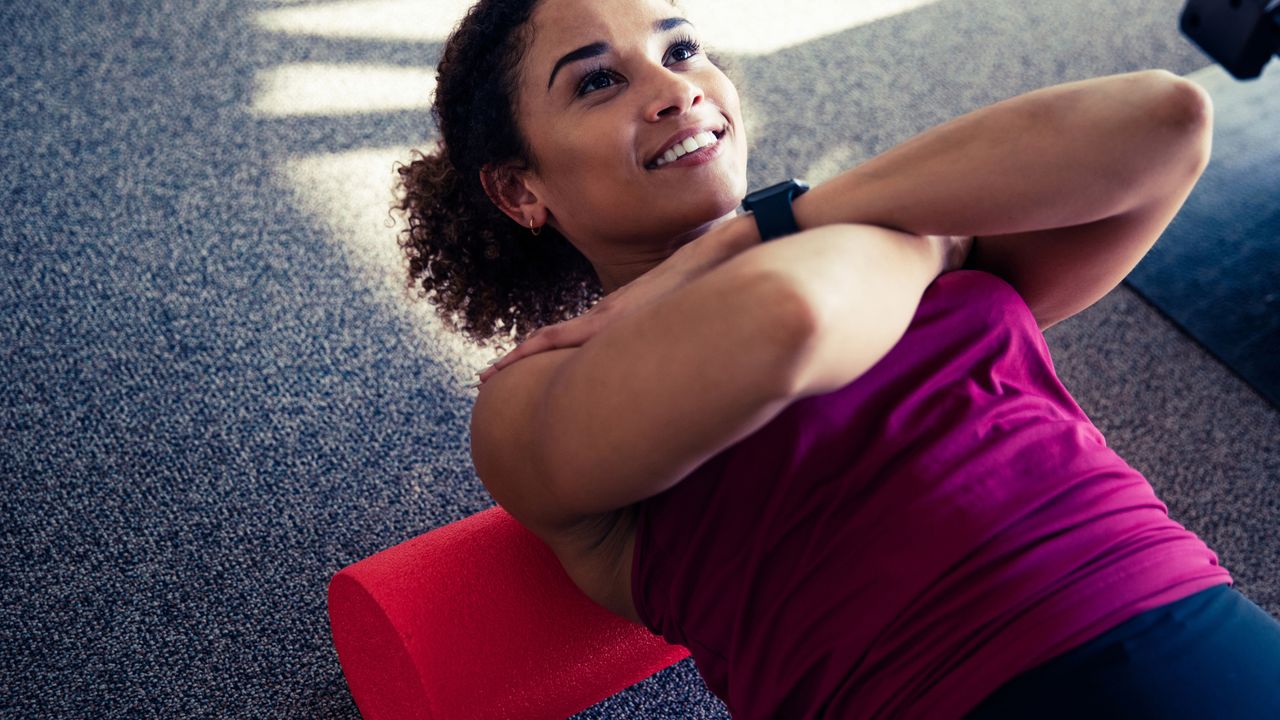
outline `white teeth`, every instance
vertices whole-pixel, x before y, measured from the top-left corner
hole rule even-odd
[[[688,153],[715,143],[717,139],[714,133],[710,131],[703,132],[675,144],[654,163],[655,168],[669,163]]]

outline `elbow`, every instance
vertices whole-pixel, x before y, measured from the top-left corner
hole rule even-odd
[[[757,279],[761,287],[762,310],[770,319],[764,326],[766,335],[760,339],[776,350],[778,384],[773,390],[773,396],[779,398],[796,398],[802,391],[805,375],[814,351],[814,345],[821,334],[821,312],[817,302],[804,287],[789,276],[781,273]]]
[[[1204,171],[1210,160],[1212,145],[1214,110],[1211,96],[1203,87],[1191,81],[1183,80],[1179,85],[1182,98],[1180,102],[1184,116],[1184,124],[1191,128],[1195,148],[1196,168],[1195,173],[1197,177]]]
[[[1213,103],[1207,92],[1197,84],[1164,70],[1150,70],[1138,74],[1127,87],[1115,87],[1117,93],[1123,92],[1136,99],[1128,112],[1122,141],[1127,151],[1116,154],[1117,176],[1124,179],[1115,192],[1126,201],[1113,214],[1118,214],[1175,194],[1185,197],[1207,168],[1211,156],[1213,128]]]
[[[1212,98],[1202,86],[1195,82],[1163,69],[1151,70],[1149,76],[1152,82],[1160,84],[1164,89],[1164,116],[1179,124],[1194,126],[1205,124],[1212,125],[1213,109]]]
[[[1171,127],[1177,130],[1196,177],[1203,172],[1211,156],[1214,112],[1213,102],[1209,93],[1199,84],[1165,70],[1152,70],[1151,74],[1153,81],[1161,84],[1157,110],[1153,115],[1161,119],[1165,127]]]
[[[818,331],[820,314],[818,304],[805,287],[788,277],[779,276],[766,281],[771,287],[764,293],[770,298],[766,302],[771,303],[778,313],[778,322],[780,329],[777,339],[788,346],[802,345],[808,342]]]

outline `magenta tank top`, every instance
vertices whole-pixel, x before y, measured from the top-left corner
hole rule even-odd
[[[737,720],[760,718],[960,718],[1007,681],[1140,613],[1233,580],[1208,545],[1170,517],[1148,481],[1113,451],[1057,378],[1044,338],[1029,308],[1011,285],[989,273],[965,270],[943,274],[927,290],[903,339],[867,373],[837,391],[796,401],[759,430],[710,459],[670,489],[639,504],[632,574],[634,604],[649,630],[688,648],[704,681]]]

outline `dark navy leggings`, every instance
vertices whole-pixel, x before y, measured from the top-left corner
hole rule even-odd
[[[964,720],[1119,718],[1130,720],[1280,719],[1280,622],[1225,583],[1167,605],[1144,612],[1083,645],[1013,678],[981,703]]]

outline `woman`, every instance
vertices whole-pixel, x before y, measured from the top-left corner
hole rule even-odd
[[[1176,213],[1208,161],[1212,107],[1202,90],[1164,71],[1133,73],[1045,88],[957,118],[799,196],[792,205],[797,232],[763,243],[755,214],[736,210],[746,193],[747,132],[735,87],[676,8],[662,0],[483,0],[466,15],[443,49],[433,112],[444,139],[438,151],[401,168],[410,280],[432,295],[445,322],[478,342],[511,333],[521,345],[484,373],[472,417],[472,451],[479,476],[498,503],[549,545],[582,591],[604,607],[690,649],[702,677],[736,717],[1230,717],[1280,716],[1280,624],[1230,587],[1231,577],[1201,540],[1171,519],[1147,481],[1113,453],[1057,379],[1040,331],[1100,299],[1131,270]]]

